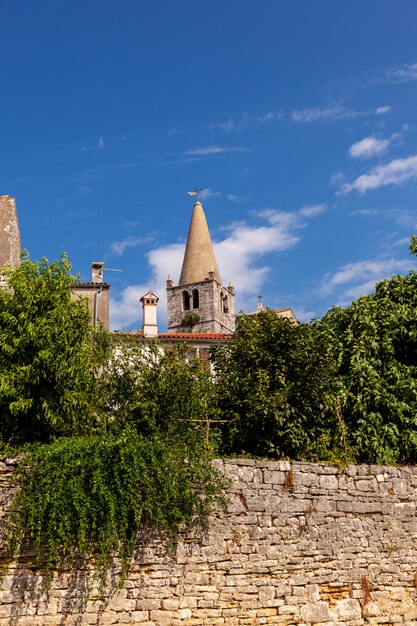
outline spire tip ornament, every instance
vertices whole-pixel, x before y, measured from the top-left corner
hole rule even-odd
[[[189,196],[195,196],[197,203],[199,200],[199,193],[205,190],[202,188],[198,188],[197,186],[193,189],[195,190],[189,191],[187,192]]]

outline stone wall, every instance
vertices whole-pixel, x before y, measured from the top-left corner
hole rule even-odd
[[[340,626],[357,626],[365,624],[417,624],[417,522],[416,518],[417,468],[401,467],[351,466],[344,468],[321,464],[237,460],[215,462],[232,480],[228,515],[214,513],[207,536],[200,537],[184,536],[171,555],[167,554],[165,544],[155,541],[139,545],[132,568],[122,589],[115,595],[99,594],[82,567],[74,577],[67,572],[55,572],[49,591],[42,591],[42,573],[36,569],[31,552],[24,553],[21,562],[9,565],[2,583],[0,598],[0,626],[33,626],[75,624],[124,624],[146,626],[257,626],[262,624]],[[11,468],[3,462],[2,496],[4,509],[11,489],[5,477]]]

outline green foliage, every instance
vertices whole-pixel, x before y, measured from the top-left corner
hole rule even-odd
[[[70,274],[70,263],[64,254],[59,261],[49,262],[45,259],[32,263],[25,252],[20,268],[7,270],[7,289],[0,289],[0,439],[15,444],[33,441],[50,441],[56,436],[89,433],[94,426],[93,402],[97,369],[105,353],[106,340],[103,333],[93,331],[86,301],[71,301],[71,287],[75,280]]]
[[[196,312],[190,312],[186,313],[181,322],[181,326],[187,326],[191,328],[197,324],[200,320],[200,315]]]
[[[197,358],[192,358],[190,351],[185,345],[177,345],[168,350],[164,349],[156,342],[144,343],[133,336],[119,337],[112,355],[104,368],[100,379],[99,406],[102,414],[107,415],[109,431],[116,432],[128,428],[147,436],[162,435],[170,440],[182,440],[196,447],[204,445],[207,421],[216,416],[216,409],[214,405],[214,384],[207,364]]]
[[[212,355],[215,368],[218,397],[218,407],[223,418],[228,420],[223,428],[221,450],[227,454],[239,454],[243,452],[263,456],[299,458],[310,458],[317,455],[317,446],[329,447],[338,431],[338,425],[333,417],[330,421],[324,408],[332,406],[334,399],[331,388],[334,366],[326,341],[309,324],[296,325],[268,310],[255,315],[238,317],[235,337],[225,345],[213,347]]]
[[[317,329],[330,343],[338,365],[336,384],[341,403],[341,409],[347,428],[348,445],[354,457],[359,461],[391,464],[417,461],[417,274],[411,271],[406,277],[395,276],[378,284],[374,293],[360,298],[345,310],[338,308],[330,310],[317,325]]]
[[[131,431],[125,431],[118,436],[63,439],[40,447],[20,464],[17,477],[21,488],[14,500],[9,521],[9,559],[13,556],[20,546],[34,544],[37,554],[38,564],[49,572],[56,567],[75,567],[80,559],[94,558],[103,579],[113,558],[120,558],[122,562],[122,580],[128,569],[139,530],[147,529],[148,536],[156,530],[166,535],[172,545],[184,525],[204,523],[213,504],[225,505],[221,494],[225,485],[224,477],[212,468],[208,457],[194,451],[184,444],[170,442],[158,437],[146,438]]]
[[[113,557],[121,558],[123,575],[127,571],[139,531],[165,533],[171,546],[184,525],[204,523],[214,503],[223,504],[224,478],[210,465],[208,427],[213,411],[213,383],[206,364],[197,359],[183,346],[165,352],[156,344],[147,344],[132,337],[122,338],[111,349],[106,333],[92,327],[86,301],[71,299],[71,287],[76,279],[69,274],[70,265],[65,255],[50,264],[44,259],[33,264],[25,254],[20,268],[8,271],[7,289],[0,293],[0,431],[5,451],[16,444],[26,451],[15,476],[20,488],[13,501],[8,525],[10,558],[23,547],[34,544],[39,564],[50,573],[56,566],[75,567],[80,560],[94,558],[98,570],[104,577]]]

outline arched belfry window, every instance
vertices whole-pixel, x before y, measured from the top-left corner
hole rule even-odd
[[[223,299],[224,295],[222,290],[220,293],[220,311],[223,311]]]
[[[188,291],[183,291],[182,295],[183,303],[183,310],[190,310],[190,295]]]
[[[198,289],[194,289],[192,293],[193,305],[193,309],[195,309],[199,308],[199,291]]]
[[[228,302],[228,297],[226,296],[224,296],[223,303],[223,311],[226,313],[228,313],[229,309]]]

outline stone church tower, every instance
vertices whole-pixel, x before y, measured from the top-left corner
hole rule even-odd
[[[201,203],[197,200],[194,207],[191,219],[180,278],[178,286],[173,286],[173,282],[169,277],[167,283],[168,332],[219,333],[230,334],[234,332],[235,325],[234,316],[234,289],[230,284],[227,288],[223,285],[215,257],[206,218]]]
[[[20,233],[17,215],[15,199],[7,195],[0,196],[0,268],[7,264],[11,264],[14,268],[20,264],[21,250]],[[4,285],[0,274],[0,286]]]

